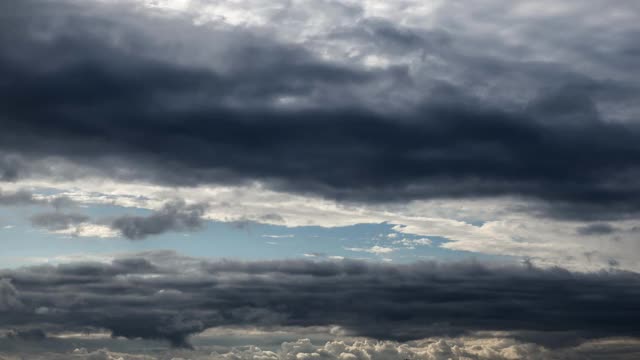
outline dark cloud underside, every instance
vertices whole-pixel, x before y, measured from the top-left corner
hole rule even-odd
[[[24,5],[12,15],[4,15],[0,40],[0,118],[2,151],[17,155],[0,163],[5,180],[38,173],[30,164],[36,160],[58,156],[108,176],[184,185],[214,182],[264,181],[281,190],[317,193],[332,198],[364,201],[395,200],[438,197],[470,197],[496,195],[522,195],[554,202],[551,215],[577,217],[593,214],[632,214],[640,210],[640,190],[635,179],[640,167],[640,130],[635,123],[611,122],[597,109],[594,98],[609,95],[630,98],[638,92],[627,84],[598,80],[567,70],[565,65],[469,58],[463,66],[498,70],[509,65],[531,79],[545,79],[556,85],[526,106],[514,107],[499,102],[481,103],[460,84],[440,82],[424,91],[424,98],[403,111],[372,109],[368,104],[376,101],[367,89],[392,83],[389,94],[421,91],[405,68],[367,69],[318,59],[304,49],[244,32],[208,29],[213,40],[233,38],[217,43],[209,66],[172,59],[164,49],[177,45],[170,42],[163,43],[153,32],[163,26],[176,26],[177,21],[142,18],[134,27],[125,15],[120,22],[99,12],[86,12],[62,4],[56,12],[45,6],[37,12]],[[426,40],[421,37],[435,36],[394,29],[392,24],[367,22],[376,38],[407,47],[429,44],[431,51],[452,55],[446,38]],[[307,98],[307,106],[281,106],[277,101],[288,98]],[[363,36],[353,32],[342,36]]]
[[[355,335],[404,340],[447,334],[453,335],[478,330],[505,330],[519,332],[536,342],[549,343],[584,337],[637,336],[640,308],[635,300],[640,294],[640,279],[637,274],[620,272],[574,273],[560,269],[541,270],[529,267],[489,266],[477,263],[394,265],[380,265],[351,261],[336,262],[284,261],[263,262],[205,261],[177,256],[170,253],[152,253],[143,256],[117,259],[110,264],[88,263],[33,267],[0,272],[2,301],[0,326],[19,330],[40,329],[55,331],[95,328],[111,330],[115,336],[166,339],[176,346],[185,346],[189,335],[217,326],[303,326],[338,325]]]

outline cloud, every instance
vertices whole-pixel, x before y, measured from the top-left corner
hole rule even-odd
[[[71,199],[64,195],[42,196],[38,196],[32,192],[22,189],[15,191],[7,192],[0,189],[0,206],[15,206],[36,205],[51,206],[57,209],[73,206],[75,204]]]
[[[416,246],[432,246],[432,242],[429,238],[409,239],[404,238],[399,240],[394,240],[393,243],[395,245],[402,245],[406,247],[412,248]]]
[[[11,193],[5,193],[0,190],[0,205],[8,206],[19,205],[28,205],[37,204],[41,202],[34,198],[33,194],[23,190]]]
[[[293,359],[362,360],[376,359],[384,360],[458,360],[475,359],[479,360],[548,359],[578,359],[582,357],[599,356],[603,358],[630,359],[637,355],[638,345],[636,341],[623,340],[585,342],[579,346],[553,351],[541,346],[529,343],[523,343],[507,338],[434,338],[412,343],[402,343],[383,341],[362,340],[352,341],[336,340],[317,345],[313,344],[309,339],[301,339],[294,342],[284,342],[277,351],[265,350],[255,346],[244,349],[237,348],[225,353],[213,353],[211,359],[276,359],[280,360]]]
[[[89,216],[82,214],[55,212],[50,213],[42,213],[33,215],[30,219],[32,225],[39,228],[43,228],[52,233],[63,235],[78,237],[112,238],[121,234],[117,230],[107,225],[102,224],[92,223]]]
[[[615,228],[609,224],[603,223],[596,223],[592,224],[578,228],[577,230],[580,235],[592,236],[593,235],[608,235],[612,234],[616,232]]]
[[[18,296],[18,292],[12,284],[11,281],[5,278],[0,278],[0,312],[7,312],[20,309],[23,306]]]
[[[527,359],[542,360],[570,360],[587,358],[626,359],[635,359],[640,349],[637,339],[613,339],[588,341],[576,346],[551,350],[535,344],[521,342],[496,333],[493,337],[481,336],[450,338],[430,338],[414,342],[404,343],[366,339],[338,339],[326,341],[315,341],[305,338],[287,341],[275,347],[258,345],[237,346],[231,347],[217,346],[212,349],[203,345],[196,350],[164,349],[160,351],[137,350],[113,350],[106,346],[100,349],[88,349],[84,347],[76,347],[66,351],[61,350],[57,351],[48,350],[30,351],[28,359],[39,360],[66,360],[70,359],[85,360],[175,360],[182,359],[205,360],[280,360],[303,359],[352,360],[501,360]],[[0,359],[15,359],[14,351],[0,352]]]
[[[391,253],[392,252],[396,249],[387,247],[375,245],[369,248],[360,248],[356,247],[344,248],[349,251],[360,252],[365,252],[374,254],[378,255]]]
[[[89,219],[88,215],[76,214],[53,212],[55,213],[45,213],[37,214],[31,217],[31,225],[53,231],[66,229],[72,226],[87,222]]]
[[[517,45],[455,31],[459,19],[468,19],[470,12],[452,18],[453,7],[444,6],[436,11],[443,31],[395,25],[399,9],[388,10],[388,19],[380,20],[364,17],[363,4],[333,9],[342,26],[313,29],[319,35],[314,43],[292,41],[291,26],[277,29],[278,38],[267,38],[252,23],[240,29],[229,23],[196,27],[181,17],[156,17],[139,12],[124,15],[118,7],[62,2],[53,6],[19,5],[3,23],[2,32],[20,37],[0,38],[0,71],[7,76],[0,93],[6,100],[0,108],[3,129],[2,150],[36,163],[33,159],[64,159],[80,169],[63,173],[52,166],[28,171],[33,176],[77,177],[89,173],[107,177],[176,185],[262,181],[270,187],[290,192],[311,193],[334,199],[368,202],[515,195],[544,200],[554,205],[544,213],[558,217],[632,216],[640,210],[640,192],[633,180],[640,169],[640,128],[632,121],[638,81],[635,77],[621,76],[616,69],[633,70],[634,38],[628,22],[615,22],[622,28],[610,47],[621,50],[604,54],[590,44],[609,38],[580,22],[570,29],[555,17],[549,24],[538,18],[521,16],[531,2],[518,2],[503,11],[507,23],[523,21],[524,32],[512,36]],[[352,45],[360,52],[348,61],[346,56],[323,58],[314,49],[327,49],[327,55]],[[573,35],[573,46],[560,46],[552,41],[561,28]],[[601,2],[573,6],[559,18],[584,13]],[[486,17],[469,21],[471,29],[497,20],[483,8]],[[550,32],[531,40],[526,30],[538,27]],[[544,48],[564,50],[560,55],[548,49],[549,62],[535,56]],[[372,58],[386,59],[388,66],[364,66]],[[274,23],[288,24],[298,19],[288,17]],[[406,24],[418,24],[406,13]],[[585,66],[574,59],[591,59]],[[46,66],[34,59],[49,58]],[[37,36],[46,31],[47,40]],[[498,8],[493,1],[486,8]]]
[[[78,237],[112,238],[120,236],[120,232],[106,225],[90,223],[83,223],[85,222],[71,225],[69,227],[51,231],[54,233],[67,236]]]
[[[47,336],[45,332],[39,329],[32,329],[24,331],[12,331],[8,333],[7,337],[11,339],[18,339],[28,341],[40,341],[45,340]]]
[[[596,273],[577,273],[556,268],[544,270],[533,267],[485,265],[478,263],[420,263],[412,265],[376,264],[356,261],[320,262],[297,260],[258,262],[214,261],[184,257],[168,252],[153,252],[131,257],[118,258],[111,263],[74,263],[55,266],[38,266],[0,272],[3,281],[4,304],[4,314],[0,319],[1,328],[36,328],[51,332],[107,329],[115,336],[166,340],[175,346],[187,346],[187,337],[209,328],[231,326],[341,326],[347,334],[390,340],[405,340],[436,336],[454,335],[481,330],[530,332],[525,338],[544,344],[558,343],[556,333],[567,334],[563,340],[617,336],[637,336],[635,294],[640,286],[638,274],[616,271],[604,271]],[[22,308],[16,309],[16,291],[21,293]],[[45,313],[34,311],[42,306],[51,310]],[[162,295],[170,290],[171,296]]]
[[[176,200],[165,205],[159,210],[148,216],[122,216],[113,220],[111,226],[114,229],[119,231],[122,235],[131,240],[140,240],[152,235],[157,235],[171,231],[191,231],[199,229],[203,226],[203,216],[207,206],[203,204],[195,204],[187,205],[184,201]]]
[[[200,229],[203,225],[204,220],[203,215],[208,205],[202,203],[189,205],[183,200],[173,200],[166,203],[159,209],[146,216],[123,215],[113,218],[91,219],[88,215],[73,213],[66,213],[58,211],[36,214],[30,217],[31,224],[36,227],[45,229],[53,233],[71,236],[109,238],[123,236],[131,240],[138,240],[172,231],[194,231]],[[61,202],[58,197],[50,203],[64,205],[69,201],[65,196]]]

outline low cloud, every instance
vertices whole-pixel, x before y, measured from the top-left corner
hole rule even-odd
[[[432,336],[457,335],[473,331],[528,331],[527,338],[540,343],[557,345],[557,333],[569,334],[562,339],[577,339],[617,336],[637,336],[640,317],[635,299],[640,287],[639,274],[611,270],[594,273],[577,273],[556,268],[545,270],[529,266],[503,266],[468,263],[441,264],[428,262],[409,265],[378,264],[347,260],[328,262],[301,260],[256,262],[212,261],[180,256],[170,252],[154,252],[116,259],[111,263],[75,263],[56,266],[38,266],[0,272],[2,282],[3,304],[0,328],[35,328],[47,331],[80,331],[88,329],[107,329],[115,336],[150,339],[163,339],[178,347],[188,346],[188,337],[209,328],[228,326],[341,326],[348,334],[390,340],[409,340]],[[40,307],[50,311],[36,313]],[[18,306],[17,293],[23,306]]]

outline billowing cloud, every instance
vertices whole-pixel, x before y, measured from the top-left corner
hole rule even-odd
[[[522,359],[543,360],[574,360],[587,358],[604,359],[636,359],[640,346],[637,340],[629,339],[610,339],[585,342],[577,346],[551,350],[535,344],[520,342],[507,337],[486,337],[430,338],[414,342],[404,343],[366,339],[342,339],[318,342],[305,338],[284,342],[277,347],[255,345],[227,347],[212,347],[202,346],[195,350],[165,349],[154,351],[145,350],[141,351],[130,350],[126,352],[113,350],[106,348],[95,349],[82,347],[76,347],[66,351],[31,351],[28,359],[39,360],[66,360],[70,359],[85,360],[175,360],[181,359],[204,360],[277,360],[312,359],[345,360],[506,360]],[[13,360],[17,358],[10,352],[0,352],[0,359]]]
[[[556,216],[579,217],[635,214],[640,208],[640,192],[634,182],[640,156],[640,128],[631,120],[637,113],[629,99],[637,97],[637,78],[618,74],[620,69],[634,70],[634,23],[619,20],[620,31],[610,38],[598,32],[595,42],[614,39],[611,52],[583,46],[593,33],[589,24],[575,23],[571,30],[573,46],[536,42],[529,43],[527,30],[544,22],[533,16],[523,25],[524,33],[513,34],[513,47],[457,30],[451,7],[438,8],[437,15],[453,23],[437,23],[432,30],[396,25],[391,18],[378,20],[367,17],[361,5],[332,9],[338,30],[317,29],[316,42],[297,42],[277,31],[277,38],[265,38],[252,21],[239,30],[236,22],[210,23],[196,27],[185,18],[123,13],[119,7],[70,3],[41,6],[19,4],[2,25],[4,35],[0,41],[0,68],[6,80],[0,90],[5,101],[2,106],[3,151],[27,159],[64,159],[85,169],[65,174],[50,165],[39,173],[66,177],[96,172],[104,176],[186,185],[259,180],[285,191],[310,192],[332,198],[371,201],[425,198],[518,195],[542,199],[556,204],[547,213]],[[596,1],[564,9],[542,28],[557,34],[564,28],[559,19],[600,6]],[[356,55],[338,57],[328,48],[329,59],[321,58],[313,46],[326,47],[332,42],[340,49],[344,43],[358,45]],[[522,1],[507,9],[508,21],[521,20],[534,4]],[[565,54],[535,55],[545,47],[567,49]],[[592,59],[587,65],[573,62],[581,55]],[[46,66],[34,59],[49,58]],[[503,57],[491,56],[491,48]],[[449,75],[436,79],[435,72]]]
[[[637,336],[637,305],[634,301],[640,287],[638,274],[622,272],[574,273],[557,268],[546,270],[529,267],[485,265],[477,263],[386,265],[344,260],[336,262],[288,261],[253,262],[211,261],[178,256],[168,252],[156,252],[133,257],[119,258],[110,263],[79,263],[54,266],[41,266],[3,271],[0,276],[12,281],[4,283],[12,300],[17,290],[25,307],[15,310],[4,309],[0,327],[22,329],[36,328],[51,332],[107,329],[115,336],[151,339],[165,339],[175,346],[187,346],[187,336],[212,328],[224,326],[341,326],[348,334],[375,338],[406,340],[446,334],[454,335],[483,330],[522,332],[521,337],[545,344],[556,344],[582,338],[617,336]],[[563,333],[565,340],[560,341],[556,333]]]
[[[621,357],[637,350],[635,343],[613,355],[607,350],[627,347],[622,337],[637,337],[639,281],[639,271],[640,159],[640,45],[640,7],[635,0],[589,0],[559,4],[552,0],[487,0],[479,4],[461,1],[307,0],[169,0],[153,1],[7,0],[0,5],[0,170],[2,218],[15,216],[5,208],[24,206],[32,225],[56,234],[138,240],[162,234],[203,229],[206,220],[224,221],[244,230],[258,222],[281,226],[378,224],[397,234],[395,239],[381,234],[365,243],[344,242],[339,245],[353,254],[399,257],[412,252],[470,252],[526,259],[525,266],[467,263],[374,264],[342,259],[325,246],[297,251],[301,255],[335,262],[288,260],[264,262],[212,261],[159,252],[120,257],[108,263],[80,262],[0,271],[0,329],[17,341],[47,340],[43,335],[104,330],[117,337],[164,340],[177,348],[189,348],[189,337],[212,328],[252,326],[259,329],[335,327],[341,336],[369,338],[316,342],[309,340],[288,341],[279,348],[220,348],[202,358],[327,359],[483,359]],[[79,349],[60,358],[129,359],[145,357],[118,350]],[[10,256],[20,253],[22,222],[11,217]],[[458,339],[483,332],[509,332],[509,338],[473,339]],[[81,212],[61,210],[72,201],[102,207]],[[48,234],[24,235],[28,247]],[[174,350],[172,358],[196,358],[186,350]],[[54,207],[33,215],[33,207]],[[571,353],[549,350],[570,346]],[[598,272],[580,272],[575,269],[606,269]],[[149,243],[126,245],[148,249]]]

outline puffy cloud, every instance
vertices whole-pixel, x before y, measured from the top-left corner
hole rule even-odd
[[[90,217],[85,215],[70,213],[53,212],[51,213],[41,213],[35,215],[30,218],[32,226],[43,228],[52,233],[69,236],[80,237],[112,238],[118,236],[120,232],[107,225],[92,223]]]
[[[145,238],[151,235],[156,235],[171,231],[191,231],[203,227],[203,215],[206,209],[206,204],[194,204],[188,205],[183,201],[177,200],[164,205],[161,209],[148,216],[122,216],[113,220],[111,224],[112,228],[119,231],[125,237],[132,240],[137,240]]]
[[[187,204],[182,200],[173,200],[166,203],[159,209],[146,216],[122,215],[115,218],[104,218],[93,221],[89,216],[81,214],[56,212],[34,214],[30,219],[33,226],[45,229],[53,233],[72,236],[108,238],[123,236],[131,240],[138,240],[172,231],[192,231],[202,228],[204,219],[203,214],[207,207],[207,204]]]
[[[248,360],[287,360],[310,359],[345,360],[512,360],[520,359],[541,360],[568,360],[588,358],[601,359],[635,359],[640,349],[639,340],[619,338],[584,342],[579,345],[558,349],[549,349],[542,346],[518,341],[505,336],[485,337],[473,337],[431,338],[405,343],[367,339],[339,339],[322,342],[313,342],[306,338],[285,342],[274,348],[254,345],[229,347],[221,349],[218,345],[212,352],[206,345],[194,350],[165,349],[153,351],[138,351],[130,350],[126,352],[110,350],[106,348],[91,350],[82,347],[62,352],[42,351],[29,353],[29,359],[40,360],[74,359],[83,360],[119,360]],[[0,359],[18,359],[10,353],[0,353]]]
[[[57,209],[73,205],[74,203],[70,198],[61,195],[45,196],[37,195],[32,192],[23,189],[19,189],[16,191],[9,192],[3,191],[0,187],[0,206],[10,206],[33,205],[48,205]]]

